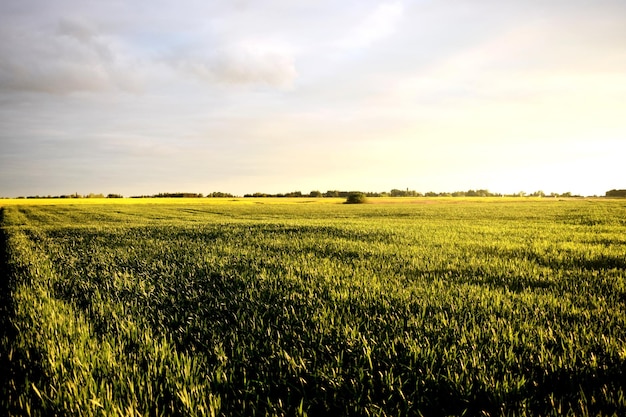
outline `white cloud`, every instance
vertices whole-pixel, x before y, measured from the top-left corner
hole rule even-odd
[[[297,75],[293,57],[288,50],[269,43],[265,43],[261,41],[248,41],[220,47],[205,54],[201,52],[192,52],[169,59],[174,65],[203,80],[214,83],[253,85],[255,84],[286,88],[292,85]]]
[[[0,46],[0,89],[6,90],[42,92],[57,94],[62,94],[80,91],[129,90],[134,91],[141,87],[136,73],[137,69],[132,67],[126,58],[112,47],[114,41],[98,33],[94,26],[83,20],[60,18],[54,31],[42,29],[21,28],[16,25],[4,27],[1,34],[3,42]]]
[[[57,31],[58,34],[68,36],[74,38],[83,43],[92,43],[97,35],[96,31],[88,22],[81,19],[77,19],[61,18],[58,24]]]
[[[387,2],[380,4],[369,14],[353,27],[346,37],[339,42],[339,46],[346,48],[354,48],[367,47],[377,41],[392,35],[396,30],[397,26],[403,15],[404,8],[401,1]]]

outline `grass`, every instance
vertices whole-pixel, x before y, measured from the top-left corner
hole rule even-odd
[[[42,205],[26,200],[2,207],[3,332],[0,345],[4,367],[1,406],[13,415],[562,415],[620,415],[626,413],[626,232],[626,206],[622,200],[474,199],[371,199],[382,204],[344,205],[341,199],[239,199],[149,200]]]
[[[0,207],[21,206],[47,206],[52,205],[57,206],[62,205],[79,206],[90,205],[88,206],[111,205],[115,206],[124,205],[130,205],[134,206],[141,205],[222,205],[247,205],[254,204],[283,205],[307,203],[326,204],[334,204],[345,201],[345,198],[316,198],[310,197],[288,198],[235,197],[231,198],[40,198],[18,199],[4,199],[0,198]],[[380,198],[381,201],[388,201],[389,199]]]

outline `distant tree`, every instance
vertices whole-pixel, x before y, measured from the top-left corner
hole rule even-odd
[[[123,198],[123,196],[119,194],[113,194],[111,193],[107,195],[107,198]]]
[[[209,194],[208,193],[207,197],[220,198],[230,198],[234,197],[232,194],[223,192],[213,192]]]
[[[605,195],[607,197],[626,197],[626,189],[613,189],[611,190],[606,192]]]
[[[160,193],[152,196],[152,197],[157,198],[202,198],[204,194],[198,193],[193,193],[179,192],[177,193]]]
[[[364,193],[360,192],[352,192],[348,194],[345,204],[362,204],[367,202],[367,197]]]
[[[323,195],[326,197],[338,197],[347,198],[347,196],[351,193],[347,191],[329,190]]]
[[[392,197],[413,197],[422,196],[422,194],[417,192],[414,190],[410,190],[407,188],[406,190],[394,189],[391,190],[388,195]]]
[[[323,196],[321,192],[319,191],[312,191],[309,193],[309,197],[311,197],[318,198]]]

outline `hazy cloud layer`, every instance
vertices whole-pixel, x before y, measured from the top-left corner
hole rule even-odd
[[[53,93],[69,93],[77,91],[101,91],[111,89],[134,89],[137,85],[134,72],[124,56],[117,52],[106,37],[101,35],[87,21],[61,18],[51,28],[3,27],[0,32],[3,41],[0,45],[0,87],[4,90],[31,91]]]
[[[403,15],[403,6],[401,1],[387,2],[379,4],[376,8],[367,14],[355,25],[348,27],[348,34],[344,39],[340,40],[339,45],[346,48],[356,48],[369,46],[378,40],[382,39],[391,35],[395,32],[398,24]]]
[[[236,193],[334,188],[381,190],[407,186],[421,191],[487,187],[495,191],[532,191],[533,187],[593,194],[625,186],[620,167],[626,133],[626,2],[614,0],[587,1],[399,0],[350,2],[269,0],[265,1],[101,2],[70,0],[8,0],[0,3],[0,195],[82,192],[146,193],[179,190],[203,192],[219,189]]]
[[[170,57],[166,61],[176,69],[193,76],[205,82],[212,83],[241,84],[258,84],[279,87],[288,87],[292,85],[297,75],[293,58],[288,52],[272,45],[257,41],[249,41],[230,45],[226,45],[208,51],[198,50],[177,51]]]

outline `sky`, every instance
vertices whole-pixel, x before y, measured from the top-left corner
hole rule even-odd
[[[130,196],[172,192],[280,193],[337,190],[388,191],[394,188],[440,192],[477,189],[506,193],[537,191],[597,195],[626,185],[626,0],[395,0],[391,1],[259,0],[166,1],[4,0],[0,4],[0,196],[114,193]]]

